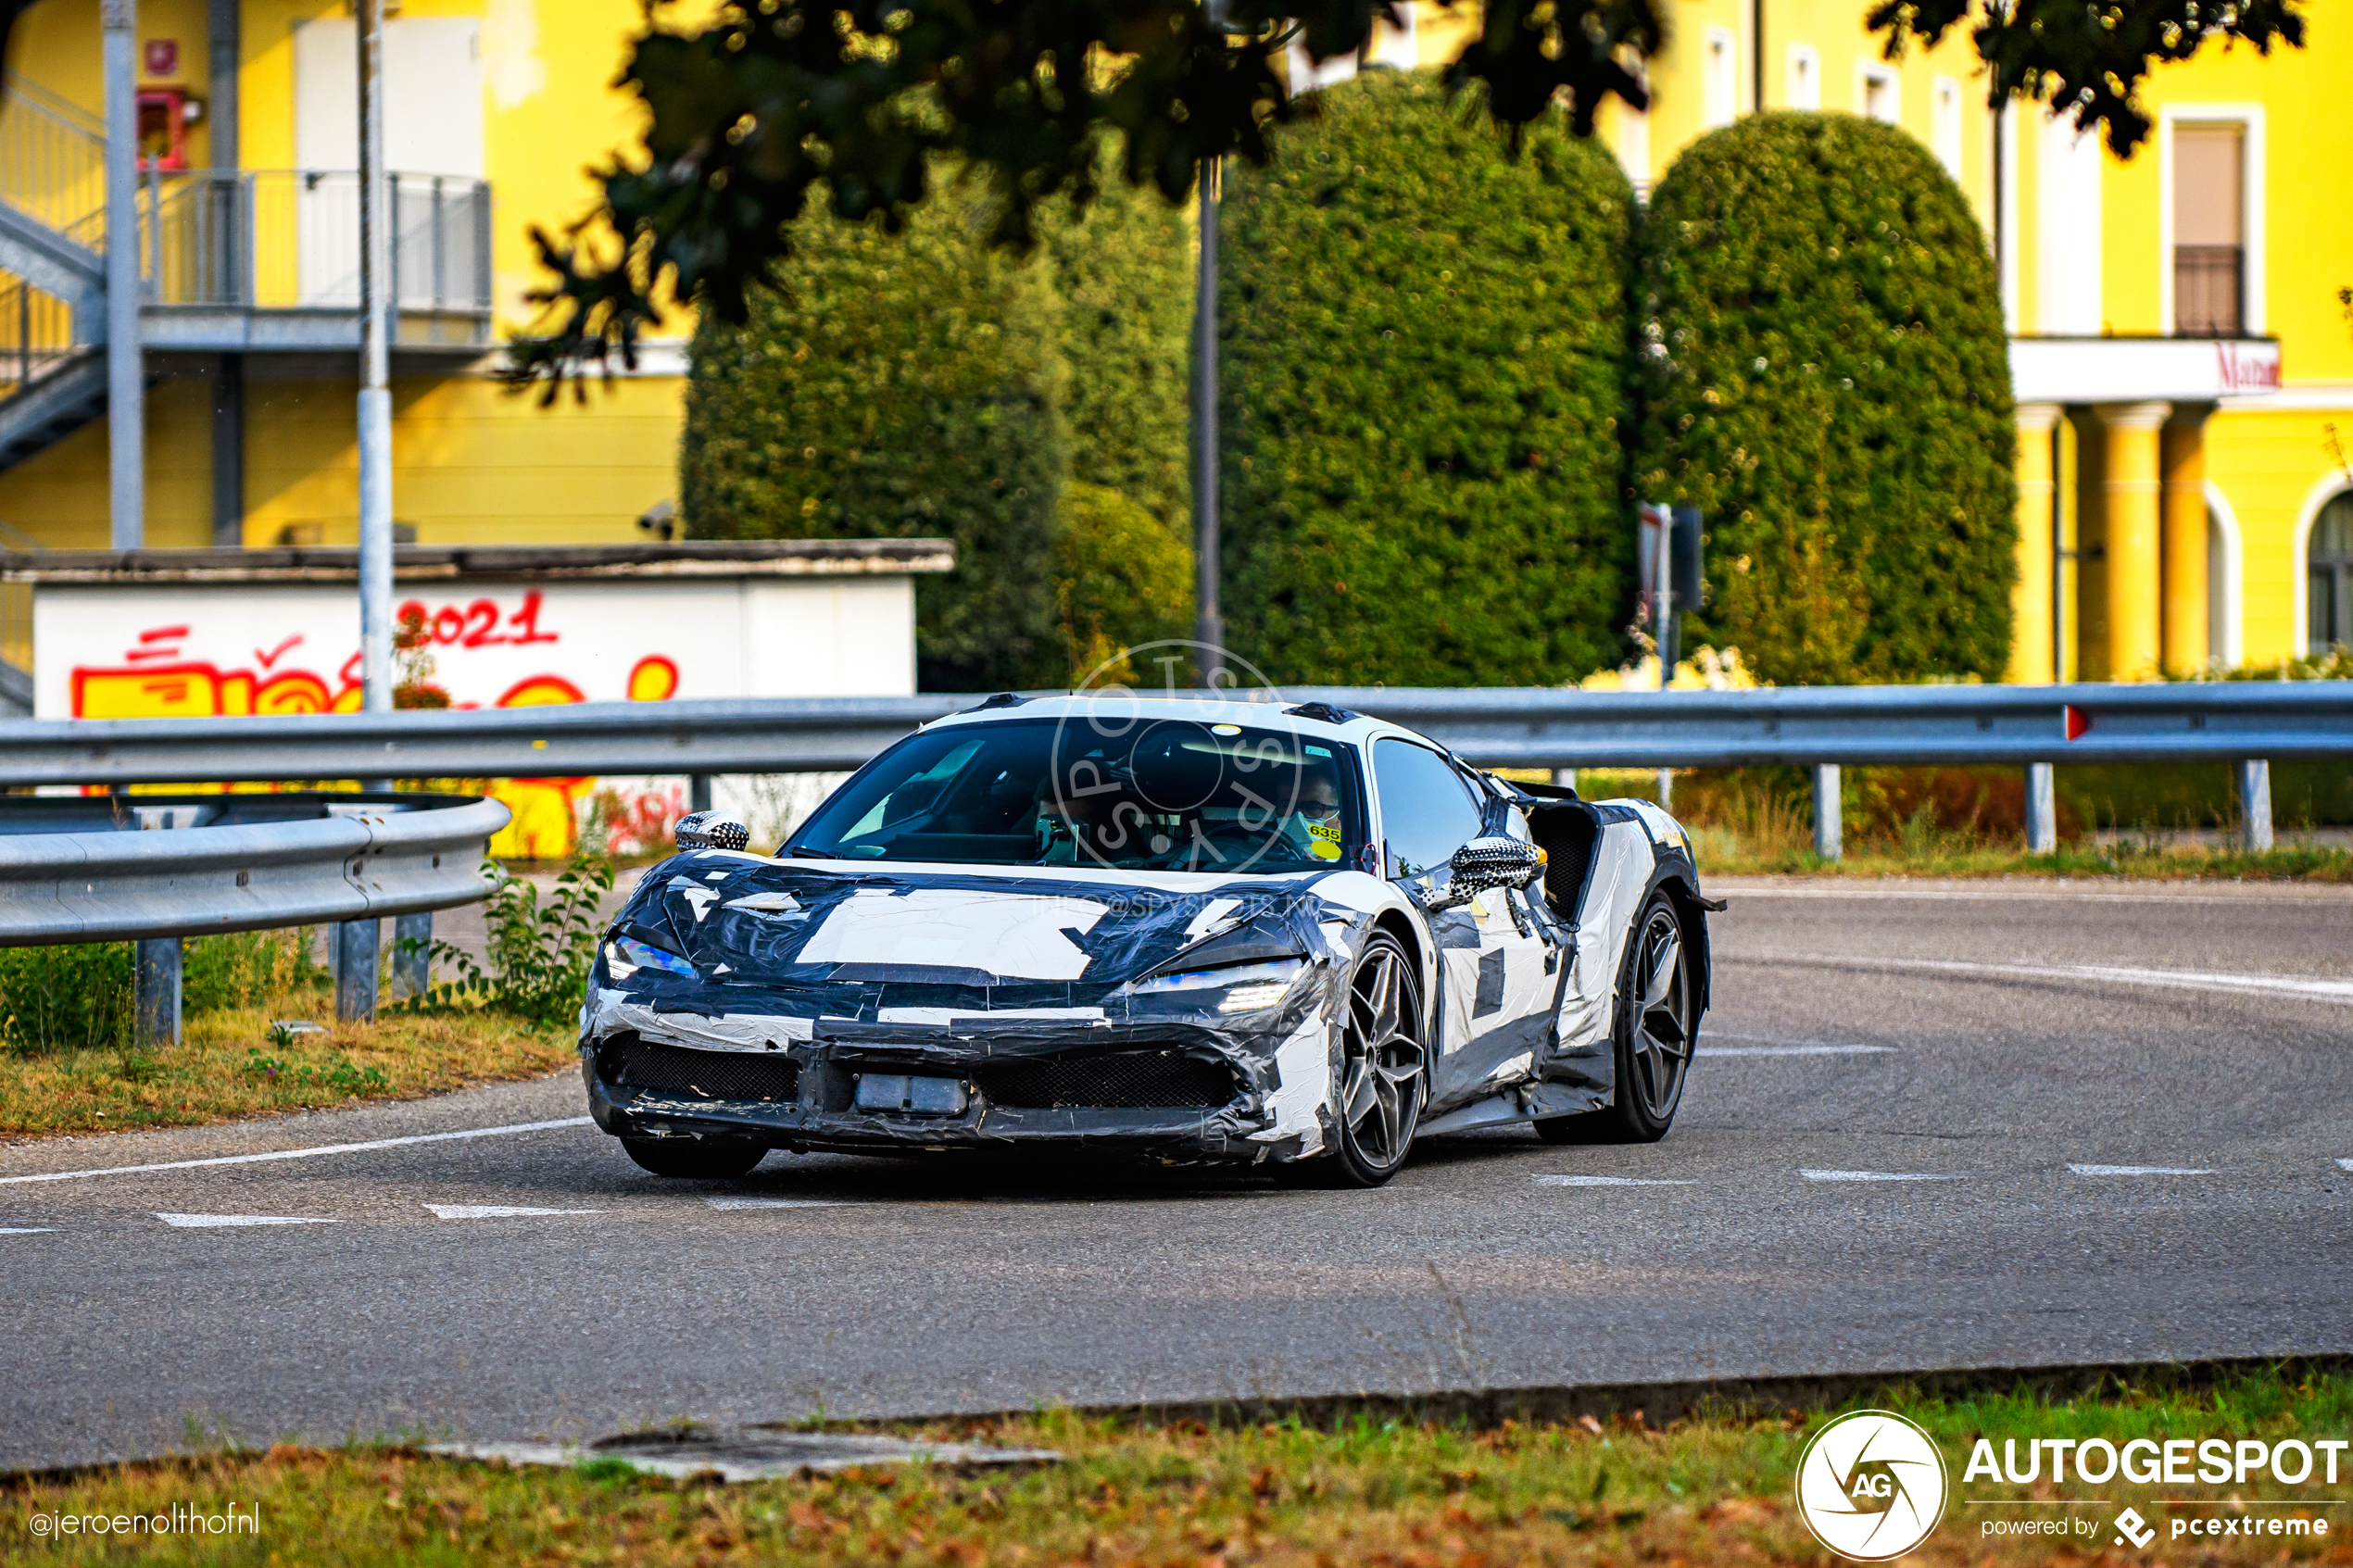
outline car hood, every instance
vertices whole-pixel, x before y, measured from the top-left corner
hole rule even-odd
[[[1232,877],[1060,869],[990,871],[951,866],[884,866],[777,860],[715,849],[679,855],[648,871],[615,925],[688,958],[703,984],[797,987],[844,985],[1035,991],[1040,1000],[1104,991],[1158,972],[1318,952],[1326,902],[1315,887],[1345,871],[1281,877]]]

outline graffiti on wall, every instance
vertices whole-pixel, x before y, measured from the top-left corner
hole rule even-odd
[[[346,631],[278,624],[269,599],[258,597],[232,611],[182,614],[134,630],[119,654],[70,667],[70,713],[95,719],[261,716],[359,711],[362,698],[360,656]],[[565,634],[539,589],[447,602],[412,598],[397,606],[396,618],[410,630],[404,643],[433,678],[434,706],[510,708],[589,701],[587,663],[618,672],[610,627],[572,639],[589,646],[585,659],[567,658]],[[593,777],[491,780],[487,785],[514,817],[491,846],[500,857],[556,858],[574,847],[583,803],[593,797],[612,847],[624,851],[659,847],[682,806],[674,787],[598,787]],[[667,652],[642,652],[630,659],[615,696],[638,701],[667,700],[680,690],[680,663]]]

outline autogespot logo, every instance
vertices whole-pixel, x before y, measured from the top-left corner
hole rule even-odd
[[[1856,1562],[1883,1562],[1909,1552],[1934,1530],[1944,1512],[1949,1485],[1944,1461],[1934,1443],[1919,1426],[1894,1412],[1863,1410],[1836,1418],[1813,1435],[1800,1456],[1795,1493],[1802,1518],[1818,1541],[1834,1553]]]

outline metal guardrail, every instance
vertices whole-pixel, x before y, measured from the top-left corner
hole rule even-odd
[[[498,801],[470,797],[297,793],[92,797],[12,797],[0,801],[0,947],[130,940],[138,943],[138,1018],[142,1038],[178,1038],[181,942],[184,937],[321,923],[335,926],[338,1016],[369,1017],[374,1009],[381,920],[396,918],[403,937],[430,935],[430,911],[480,901],[495,885],[481,871],[489,840],[510,818]]]
[[[2041,686],[1904,686],[1632,693],[1547,688],[1288,688],[1284,701],[1323,701],[1385,718],[1429,734],[1480,766],[1535,768],[2228,761],[2353,755],[2353,682]],[[29,785],[364,778],[421,779],[812,771],[853,769],[918,725],[975,705],[969,694],[901,697],[713,699],[211,720],[0,721],[0,785]]]

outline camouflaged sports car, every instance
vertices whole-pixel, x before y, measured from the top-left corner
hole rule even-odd
[[[643,1168],[668,1176],[746,1173],[772,1148],[885,1151],[1034,1145],[1122,1150],[1161,1160],[1247,1161],[1339,1185],[1377,1185],[1402,1167],[1416,1136],[1523,1122],[1550,1142],[1655,1140],[1672,1123],[1710,990],[1706,909],[1685,831],[1645,801],[1586,803],[1567,789],[1500,781],[1399,726],[1319,704],[1006,696],[925,727],[857,771],[772,857],[747,852],[744,828],[702,813],[678,824],[679,853],[648,872],[611,926],[589,981],[580,1041],[592,1115]]]

